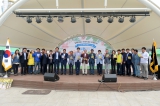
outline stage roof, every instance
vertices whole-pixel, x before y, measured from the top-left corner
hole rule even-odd
[[[11,39],[11,46],[18,47],[37,48],[37,47],[41,48],[52,49],[65,40],[70,37],[77,35],[82,35],[86,34],[97,36],[103,39],[111,44],[113,48],[117,49],[126,48],[136,48],[138,49],[144,46],[150,49],[154,38],[158,46],[160,43],[160,19],[158,15],[152,10],[149,17],[142,16],[136,17],[136,23],[129,23],[129,17],[124,18],[124,23],[119,23],[118,18],[114,18],[114,23],[107,23],[108,18],[104,18],[102,23],[97,23],[97,18],[91,18],[91,23],[86,23],[84,18],[78,18],[76,23],[71,23],[71,18],[65,18],[63,23],[59,23],[55,17],[53,23],[48,23],[45,18],[42,19],[42,23],[38,24],[35,21],[35,19],[32,19],[32,23],[28,24],[24,18],[16,17],[17,16],[13,13],[9,16],[7,18],[0,27],[0,45],[5,45],[7,37]],[[63,9],[66,8],[104,8],[104,0],[59,0],[59,8]],[[18,9],[56,9],[56,0],[26,0]],[[137,0],[107,0],[107,8],[149,8]]]

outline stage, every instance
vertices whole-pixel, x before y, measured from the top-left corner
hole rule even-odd
[[[117,82],[103,83],[97,82],[99,81],[97,80],[102,78],[102,76],[92,75],[78,75],[80,76],[72,75],[59,75],[60,79],[60,80],[56,82],[52,82],[44,81],[43,75],[30,75],[20,76],[22,75],[14,76],[12,75],[9,77],[13,79],[13,82],[12,87],[18,87],[29,88],[42,89],[61,90],[66,90],[85,91],[132,91],[151,90],[160,90],[160,80],[154,81],[155,80],[151,80],[151,75],[148,80],[144,80],[136,77],[122,76],[118,76],[117,78]]]

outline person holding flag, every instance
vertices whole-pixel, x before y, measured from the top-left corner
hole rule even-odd
[[[150,69],[152,72],[153,73],[157,72],[158,70],[158,64],[156,50],[156,42],[154,40],[152,47],[151,60],[150,65]]]
[[[6,72],[7,73],[7,72],[12,66],[11,58],[10,45],[10,40],[8,39],[6,44],[6,48],[4,52],[2,63],[2,65],[4,68],[4,69]],[[7,78],[7,74],[6,75]]]

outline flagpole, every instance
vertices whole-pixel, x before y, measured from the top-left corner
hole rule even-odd
[[[157,78],[155,72],[153,74],[153,80],[155,80],[156,82]],[[154,43],[154,39],[153,37],[153,41]]]
[[[2,78],[8,78],[8,75],[6,70],[6,73],[4,77]]]
[[[157,80],[156,74],[154,72],[153,76],[153,80]]]

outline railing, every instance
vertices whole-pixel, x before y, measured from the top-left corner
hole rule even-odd
[[[2,7],[5,5],[1,5],[0,10],[1,8],[0,12],[1,10],[0,17],[11,7],[19,1],[21,0],[15,0],[17,1],[13,0],[8,0],[8,5],[6,9]],[[3,1],[0,0],[0,1],[1,2]],[[4,9],[6,10],[3,10]]]

